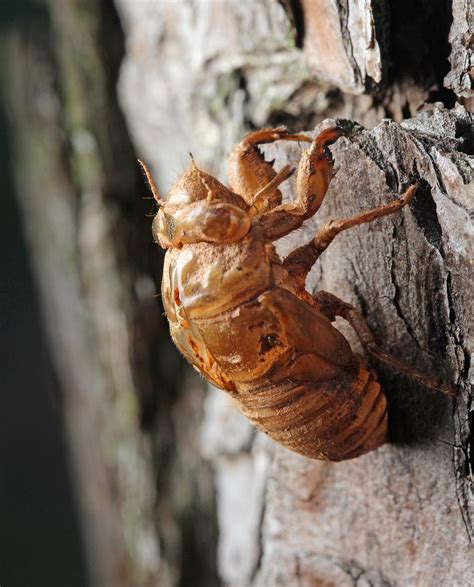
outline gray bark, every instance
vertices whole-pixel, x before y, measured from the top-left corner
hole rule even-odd
[[[440,3],[423,3],[428,27],[440,19],[442,26],[417,40],[404,32],[413,14],[387,2],[249,0],[169,2],[114,0],[125,33],[125,46],[110,2],[50,1],[55,28],[40,36],[18,31],[5,42],[8,82],[5,86],[17,135],[18,186],[58,374],[89,559],[95,585],[230,585],[234,586],[321,585],[473,585],[472,541],[473,531],[473,469],[472,410],[468,387],[472,343],[470,261],[473,257],[470,219],[473,197],[472,120],[460,103],[451,112],[438,105],[419,106],[434,93],[445,98],[442,80],[469,106],[469,1],[453,3],[450,72],[443,64],[449,53],[429,55],[433,45],[447,48],[448,23]],[[308,279],[308,290],[327,289],[362,309],[381,344],[392,353],[462,389],[455,404],[374,363],[389,399],[392,443],[355,461],[336,464],[309,461],[285,451],[254,430],[219,390],[209,390],[205,398],[200,380],[180,373],[183,367],[171,350],[157,297],[162,254],[151,242],[146,190],[135,166],[135,153],[149,164],[163,195],[184,170],[190,150],[200,165],[225,180],[225,160],[231,148],[251,128],[287,123],[294,130],[311,130],[326,117],[352,119],[373,130],[355,127],[352,139],[340,139],[332,149],[340,170],[316,219],[278,246],[282,255],[309,238],[326,218],[348,215],[387,201],[416,179],[421,187],[409,210],[338,237]],[[277,165],[298,160],[299,146],[268,148]],[[115,89],[120,62],[119,99],[126,126],[116,100]],[[405,64],[399,54],[404,42],[411,57]],[[337,323],[358,350],[351,330]],[[425,17],[416,11],[415,25]],[[285,197],[293,196],[290,181]]]
[[[362,309],[382,346],[427,373],[439,376],[463,390],[454,407],[448,399],[432,394],[374,362],[389,399],[392,443],[366,456],[344,463],[318,463],[296,456],[249,430],[229,443],[229,421],[242,419],[224,395],[210,395],[204,425],[204,449],[214,461],[221,487],[234,486],[233,495],[240,495],[240,503],[230,502],[224,491],[218,494],[222,573],[230,585],[470,585],[474,579],[472,554],[473,516],[471,432],[469,426],[469,357],[472,350],[472,279],[470,267],[473,238],[469,216],[474,198],[474,161],[460,151],[472,140],[472,122],[462,107],[451,113],[433,107],[401,126],[385,120],[372,131],[359,131],[351,141],[341,139],[332,150],[340,168],[317,218],[294,236],[280,243],[279,250],[283,255],[311,237],[319,225],[330,218],[348,216],[390,200],[416,177],[421,187],[409,211],[345,233],[335,240],[308,279],[309,292],[321,289],[332,292]],[[298,161],[298,146],[266,148],[267,157],[276,159],[277,166]],[[235,527],[242,524],[242,511],[254,519],[244,519],[247,540],[242,541]],[[352,331],[340,323],[355,349],[360,350]],[[243,481],[241,474],[244,461],[247,474]]]
[[[471,123],[463,110],[450,114],[434,108],[400,126],[385,120],[372,131],[363,131],[350,141],[342,140],[332,149],[340,169],[318,219],[281,247],[282,253],[309,239],[321,222],[333,217],[346,217],[389,200],[415,177],[421,179],[421,189],[410,209],[397,216],[349,231],[335,240],[309,278],[308,290],[329,290],[363,310],[380,343],[397,356],[425,371],[461,386],[464,390],[453,409],[450,401],[421,389],[410,381],[374,363],[389,399],[392,443],[364,457],[344,463],[318,463],[296,456],[279,447],[271,448],[274,456],[260,494],[263,521],[258,527],[260,557],[249,575],[242,575],[241,566],[226,566],[231,584],[276,585],[470,585],[474,580],[472,553],[472,461],[468,420],[468,358],[472,343],[472,306],[470,265],[473,238],[468,215],[474,193],[472,160],[446,145],[448,137],[453,139],[454,122],[468,131]],[[267,153],[279,163],[297,161],[297,148],[279,148]],[[252,455],[255,471],[262,460],[260,444]],[[205,425],[215,428],[219,420],[210,418]],[[224,468],[217,460],[221,476]]]
[[[449,59],[451,68],[444,81],[445,85],[453,90],[457,95],[472,99],[472,90],[474,83],[474,66],[473,43],[472,43],[474,27],[474,6],[471,0],[453,0],[453,8],[452,6],[453,20],[449,36],[449,41],[451,45],[451,53]]]
[[[360,0],[345,3],[334,0],[302,0],[302,6],[305,30],[304,39],[304,50],[309,70],[319,78],[332,84],[347,92],[361,94],[369,84],[377,84],[381,81],[383,64],[380,44],[382,39],[377,39],[374,12],[371,2]]]

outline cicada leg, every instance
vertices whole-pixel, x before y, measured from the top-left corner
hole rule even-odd
[[[295,201],[290,203],[282,204],[260,215],[256,220],[256,224],[260,227],[267,242],[271,242],[288,234],[301,226],[304,221],[314,215],[320,207],[327,192],[331,180],[334,175],[334,163],[330,152],[327,147],[338,139],[343,133],[340,129],[332,127],[325,130],[315,137],[309,149],[303,151],[298,168],[296,183],[297,193]]]
[[[277,174],[273,168],[272,163],[266,161],[257,145],[272,143],[279,140],[311,142],[310,138],[305,135],[288,133],[283,127],[271,129],[264,129],[250,133],[233,149],[228,161],[228,174],[230,187],[236,193],[243,197],[246,202],[251,206],[255,205],[257,194],[270,184],[272,189],[267,189],[263,209],[267,210],[281,204],[281,194],[276,185],[272,183]]]
[[[416,191],[418,185],[411,185],[400,198],[386,204],[346,219],[336,219],[328,221],[322,228],[311,242],[293,251],[284,261],[283,265],[293,279],[303,288],[304,284],[307,275],[311,268],[319,257],[326,249],[337,235],[341,232],[355,226],[365,223],[371,222],[382,217],[398,211],[410,202]]]
[[[366,320],[360,312],[353,306],[345,302],[328,292],[321,291],[316,293],[313,297],[317,309],[323,313],[329,320],[334,321],[337,315],[347,320],[355,332],[366,351],[379,361],[387,365],[392,369],[421,384],[426,387],[437,391],[452,397],[457,397],[457,391],[444,384],[439,380],[433,377],[425,375],[413,367],[396,358],[384,350],[378,345],[372,332]]]

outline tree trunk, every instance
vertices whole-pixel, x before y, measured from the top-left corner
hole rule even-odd
[[[468,390],[472,341],[470,263],[473,256],[469,212],[472,207],[474,130],[468,110],[472,101],[471,1],[402,3],[320,0],[169,2],[115,0],[126,41],[110,1],[50,1],[53,26],[41,36],[16,32],[8,40],[9,97],[17,136],[18,182],[59,377],[90,564],[97,585],[229,585],[233,586],[474,585],[471,539],[473,535],[473,456],[471,399]],[[148,200],[134,161],[135,152],[149,164],[163,195],[181,173],[191,150],[200,165],[223,179],[229,149],[250,129],[284,123],[292,130],[309,130],[327,117],[351,119],[352,138],[339,140],[331,149],[340,169],[316,218],[277,247],[282,256],[309,239],[327,218],[348,216],[390,200],[415,180],[420,188],[408,210],[338,236],[308,278],[308,291],[328,290],[361,309],[384,349],[462,390],[456,402],[429,392],[373,361],[389,401],[391,443],[363,457],[338,464],[307,460],[277,446],[250,426],[221,391],[209,389],[205,396],[198,378],[180,375],[182,367],[170,347],[158,299],[162,252],[151,243]],[[265,149],[278,166],[299,161],[299,146],[277,145]],[[360,353],[350,329],[339,325]],[[114,93],[120,63],[118,86],[120,109]],[[284,195],[294,196],[291,180]]]
[[[237,585],[438,585],[470,585],[474,579],[472,555],[472,477],[467,386],[453,407],[451,400],[431,393],[372,361],[388,396],[391,443],[361,458],[342,463],[313,462],[256,438],[244,453],[251,463],[248,480],[236,479],[232,461],[237,457],[220,446],[218,429],[224,407],[214,405],[227,403],[227,398],[213,397],[214,409],[203,424],[209,435],[206,448],[214,460],[222,486],[243,497],[239,509],[220,493],[217,500],[234,516],[233,523],[221,525],[221,542],[228,546],[227,558],[221,558],[229,584]],[[463,174],[469,158],[448,148],[449,128],[469,131],[470,122],[464,111],[448,113],[435,107],[401,126],[385,120],[372,131],[362,131],[350,140],[341,139],[332,150],[339,168],[318,218],[292,239],[285,239],[280,248],[283,254],[309,239],[321,223],[335,217],[347,217],[390,200],[416,177],[421,187],[408,211],[339,235],[309,277],[308,291],[327,290],[360,307],[383,347],[411,364],[456,385],[465,385],[468,372],[468,331],[471,296],[469,258],[472,242],[466,205],[472,193]],[[239,511],[251,511],[245,548],[254,550],[237,557],[236,526],[240,524]],[[277,168],[287,161],[297,164],[298,147],[267,149],[269,159],[275,158]],[[258,495],[249,494],[253,474],[257,476]],[[351,331],[344,329],[355,349],[360,350]]]

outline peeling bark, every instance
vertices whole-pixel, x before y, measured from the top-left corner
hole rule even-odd
[[[471,0],[453,0],[453,20],[449,36],[449,41],[451,45],[451,53],[449,59],[451,65],[451,69],[444,80],[445,86],[452,89],[457,95],[472,99],[473,94],[472,91],[474,83],[474,58],[473,54],[474,34],[474,6]]]
[[[350,2],[346,0],[302,0],[305,26],[304,47],[308,69],[319,78],[332,84],[344,91],[356,94],[362,93],[371,82],[377,84],[382,80],[382,62],[380,48],[376,33],[374,13],[370,1],[362,0]]]

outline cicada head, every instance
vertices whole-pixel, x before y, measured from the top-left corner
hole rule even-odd
[[[200,170],[193,162],[192,166],[178,181],[172,188],[166,201],[161,201],[159,210],[153,222],[152,230],[154,238],[163,248],[180,247],[185,244],[204,242],[226,244],[237,242],[243,238],[250,230],[251,222],[247,205],[241,197],[232,192],[212,176]]]

